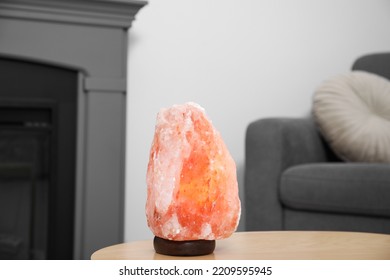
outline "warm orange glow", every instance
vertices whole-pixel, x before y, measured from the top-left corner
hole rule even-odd
[[[187,104],[182,107],[177,107],[159,114],[154,140],[152,145],[147,175],[148,187],[148,198],[146,209],[148,224],[156,236],[168,239],[179,240],[212,239],[225,238],[235,231],[240,215],[240,204],[237,185],[235,164],[219,134],[214,128],[202,110],[195,106]]]

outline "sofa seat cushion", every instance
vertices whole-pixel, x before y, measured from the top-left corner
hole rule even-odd
[[[298,210],[316,211],[363,215],[390,217],[390,164],[344,163],[319,163],[317,164],[310,164],[300,165],[287,169],[282,175],[279,193],[282,204],[286,207]]]

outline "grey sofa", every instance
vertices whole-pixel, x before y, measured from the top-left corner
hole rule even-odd
[[[270,118],[255,121],[248,126],[246,136],[245,188],[246,230],[250,231],[265,230],[331,230],[390,233],[390,164],[362,163],[349,163],[341,161],[332,151],[322,137],[312,119]],[[352,69],[372,72],[390,79],[390,53],[364,55],[353,63]]]

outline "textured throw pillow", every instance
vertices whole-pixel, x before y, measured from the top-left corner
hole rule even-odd
[[[349,161],[368,162],[390,162],[390,81],[380,76],[366,72],[360,71],[353,71],[353,72],[337,76],[324,82],[315,92],[313,100],[313,113],[317,124],[324,137],[328,142],[336,154],[342,158]]]

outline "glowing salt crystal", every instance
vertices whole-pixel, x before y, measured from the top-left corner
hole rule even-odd
[[[151,148],[147,174],[147,192],[146,213],[148,225],[155,235],[162,238],[172,240],[193,240],[202,239],[211,240],[229,237],[236,229],[239,221],[241,209],[239,199],[235,164],[227,148],[219,134],[208,119],[203,108],[194,103],[187,103],[183,105],[176,105],[160,111],[157,117],[154,139]]]

